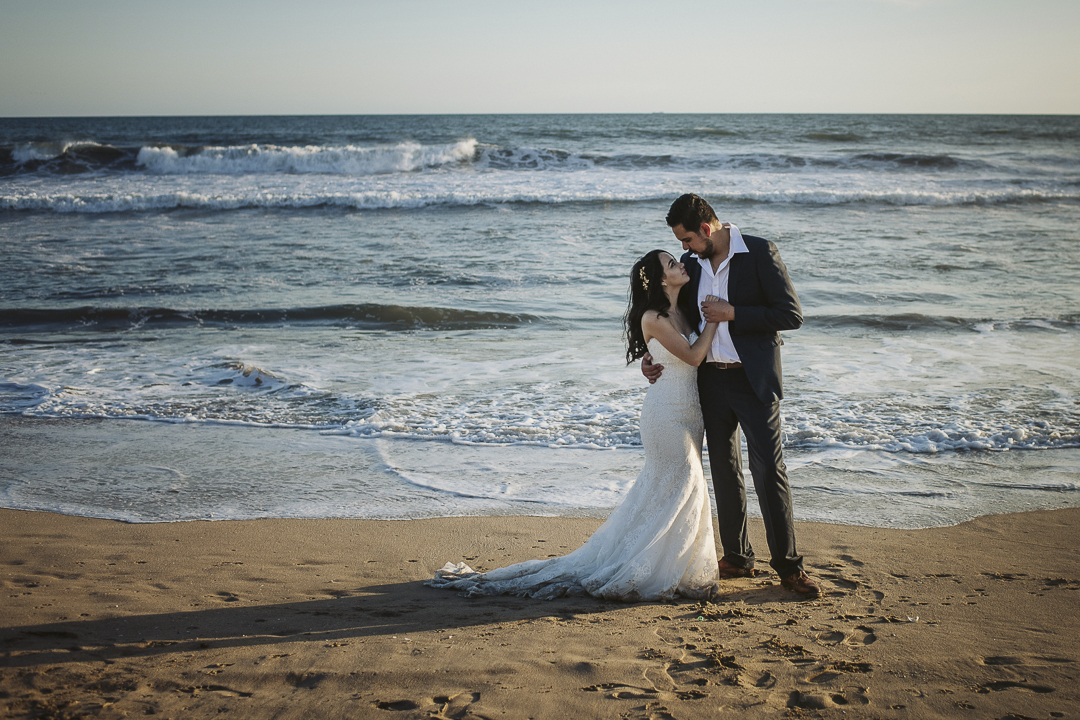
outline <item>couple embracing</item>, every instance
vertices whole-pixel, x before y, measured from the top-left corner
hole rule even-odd
[[[778,331],[797,329],[802,323],[800,303],[774,243],[741,233],[736,226],[720,222],[710,205],[697,195],[687,194],[673,202],[666,219],[684,251],[680,260],[663,250],[652,250],[633,265],[625,324],[628,363],[641,358],[642,373],[652,382],[641,408],[640,434],[645,451],[645,467],[618,507],[584,545],[568,555],[544,560],[532,560],[480,574],[463,563],[445,565],[428,585],[464,590],[468,594],[508,594],[544,598],[581,594],[626,601],[669,599],[675,595],[705,600],[718,594],[720,580],[754,575],[755,555],[748,538],[745,487],[742,472],[739,427],[746,436],[749,463],[764,522],[772,564],[785,588],[803,597],[816,597],[820,589],[806,574],[796,548],[790,490],[782,455],[779,405],[783,392]],[[702,437],[707,436],[723,556],[718,561],[709,500],[701,459]]]

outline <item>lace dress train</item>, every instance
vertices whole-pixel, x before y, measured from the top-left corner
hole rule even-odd
[[[546,599],[583,594],[616,601],[664,600],[677,595],[698,599],[712,598],[718,590],[718,572],[710,504],[701,462],[703,428],[696,381],[697,369],[679,360],[654,339],[648,344],[655,361],[666,366],[660,379],[648,388],[641,412],[640,430],[645,453],[645,466],[631,489],[600,528],[578,549],[562,557],[528,561],[480,574],[463,563],[447,563],[426,585],[462,590],[467,595],[508,594]]]

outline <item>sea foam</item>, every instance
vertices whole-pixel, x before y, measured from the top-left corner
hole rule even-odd
[[[275,173],[316,173],[366,175],[413,171],[471,160],[478,142],[470,139],[447,145],[424,145],[413,142],[381,147],[337,146],[310,146],[294,147],[256,144],[226,147],[200,147],[193,151],[167,146],[141,148],[138,153],[137,164],[154,172],[164,174],[252,174]]]

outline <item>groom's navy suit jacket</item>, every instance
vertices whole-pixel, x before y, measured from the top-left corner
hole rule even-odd
[[[780,347],[783,343],[778,331],[798,329],[803,322],[800,303],[785,266],[774,243],[755,236],[742,235],[749,252],[734,254],[730,262],[728,285],[728,302],[735,307],[735,319],[729,322],[730,334],[746,375],[758,398],[767,405],[783,399]],[[682,288],[678,301],[681,311],[697,326],[700,319],[697,297],[702,270],[697,258],[688,252],[680,258],[691,280]]]

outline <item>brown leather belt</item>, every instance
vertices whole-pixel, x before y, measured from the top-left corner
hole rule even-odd
[[[707,365],[714,368],[719,369],[736,369],[742,367],[742,362],[708,362]]]

